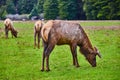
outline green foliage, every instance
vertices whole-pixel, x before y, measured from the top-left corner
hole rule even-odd
[[[120,19],[120,0],[116,0],[113,2],[114,1],[109,1],[108,6],[111,8],[109,9],[110,11],[108,19]]]
[[[88,20],[91,19],[95,19],[95,15],[93,14],[91,13],[93,13],[92,10],[94,9],[93,5],[95,2],[95,0],[84,0],[84,9],[86,13],[86,16]]]
[[[76,19],[79,20],[85,20],[86,18],[86,17],[85,13],[83,9],[83,4],[84,6],[83,0],[77,0],[77,4],[76,2],[77,6],[77,12]]]
[[[6,10],[6,6],[1,6],[0,11],[0,19],[5,19],[7,13]]]
[[[66,1],[62,1],[60,0],[59,3],[59,15],[61,19],[67,19],[68,17],[68,13],[69,15],[67,8],[68,10],[67,2]]]
[[[43,13],[43,8],[44,0],[38,0],[37,5],[37,10],[39,14],[42,13]]]
[[[59,7],[58,5],[59,9],[59,15],[61,19],[75,20],[80,19],[85,19],[85,15],[83,15],[84,11],[83,13],[83,7],[80,5],[82,5],[82,1],[81,0],[77,1],[79,0],[69,0],[65,1],[63,0],[59,0]]]
[[[119,80],[120,71],[120,62],[119,64],[120,56],[120,30],[86,30],[88,31],[85,30],[88,34],[91,41],[92,41],[93,45],[96,45],[100,51],[102,55],[102,57],[101,59],[97,57],[97,67],[94,68],[90,66],[88,62],[85,59],[79,52],[79,50],[77,50],[78,54],[78,61],[81,67],[77,68],[72,65],[72,55],[70,51],[70,47],[66,45],[62,46],[56,46],[54,50],[52,52],[49,59],[50,63],[50,67],[51,71],[49,72],[42,72],[40,71],[42,62],[42,56],[43,48],[41,43],[40,49],[35,49],[33,48],[34,44],[33,33],[33,28],[34,22],[17,22],[19,21],[15,22],[14,23],[15,28],[19,31],[18,34],[18,38],[11,38],[11,36],[9,33],[9,39],[5,39],[4,31],[4,27],[3,22],[0,22],[0,69],[0,79],[3,80],[60,80],[58,79],[63,80]],[[103,22],[97,22],[98,25],[99,25],[113,26],[109,23],[116,25],[116,24],[112,23],[115,21],[104,21],[104,24],[100,24]],[[92,21],[94,22],[82,22],[83,25],[93,25],[93,23],[95,24],[96,22]],[[114,23],[120,24],[119,22],[120,21]],[[100,27],[100,26],[95,25],[97,26],[95,27]]]
[[[7,3],[7,10],[6,10],[8,14],[16,14],[16,10],[15,6],[13,2],[13,0],[8,0]]]
[[[0,3],[0,19],[4,19],[6,14],[7,14],[6,9],[6,0],[1,0]]]
[[[96,0],[98,1],[94,0],[84,0],[85,4],[84,5],[84,9],[86,13],[87,19],[96,20],[96,19],[103,20],[109,19],[107,20],[116,19],[120,19],[120,10],[119,12],[120,8],[120,0],[114,0],[116,1],[108,0]]]
[[[38,16],[39,15],[37,9],[35,5],[31,12],[29,16],[30,19],[32,16]]]
[[[37,4],[35,4],[31,12],[30,13],[29,18],[31,18],[33,16],[39,16],[42,12],[43,14],[43,8],[44,0],[38,0]]]
[[[83,19],[92,20],[120,20],[120,0],[0,0],[0,12],[1,10],[0,15],[1,18],[4,11],[4,7],[1,6],[5,6],[6,7],[5,11],[6,10],[8,14],[17,14],[15,13],[22,14],[31,14],[36,11],[33,10],[37,9],[37,11],[38,13],[35,14],[39,14],[43,13],[45,17],[45,19],[56,19],[56,18],[72,20],[85,20]],[[35,7],[37,8],[34,8],[34,5],[36,5]]]
[[[7,13],[5,9],[2,15],[1,19],[5,19],[6,17],[6,15]]]
[[[44,18],[48,20],[49,19],[56,19],[58,15],[58,4],[57,0],[45,0],[43,7],[44,9]]]
[[[29,14],[33,8],[34,6],[35,3],[36,5],[37,0],[19,0],[18,2],[18,6],[17,10],[18,8],[18,13],[21,14]]]

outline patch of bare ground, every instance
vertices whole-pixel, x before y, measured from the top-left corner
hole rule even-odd
[[[84,29],[91,30],[120,30],[120,26],[83,26]]]

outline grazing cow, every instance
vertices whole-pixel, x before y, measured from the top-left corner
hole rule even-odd
[[[34,26],[34,49],[36,46],[36,36],[38,40],[38,45],[37,45],[39,49],[40,47],[40,43],[41,33],[41,29],[43,24],[44,23],[40,20],[36,22]]]
[[[79,65],[77,57],[77,51],[76,49],[78,45],[80,47],[80,51],[86,58],[89,63],[94,67],[96,66],[96,55],[98,55],[101,59],[101,56],[99,52],[96,47],[93,47],[87,35],[81,26],[77,23],[71,23],[66,21],[56,20],[51,20],[47,22],[42,28],[41,33],[44,45],[43,57],[42,62],[42,67],[41,71],[44,71],[44,62],[46,58],[46,71],[47,71],[51,70],[49,68],[49,57],[52,50],[54,49],[55,45],[61,45],[66,44],[70,46],[71,51],[73,58],[73,65],[77,67],[79,67]]]
[[[16,29],[15,31],[15,28],[13,26],[13,22],[8,18],[4,21],[5,29],[5,34],[7,39],[8,37],[8,33],[10,29],[12,36],[13,39],[13,35],[15,37],[17,37],[17,33],[18,33]]]

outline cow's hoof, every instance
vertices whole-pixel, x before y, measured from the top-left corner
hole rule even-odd
[[[47,72],[51,71],[49,70],[51,69],[46,69]]]
[[[81,66],[80,65],[76,65],[77,68]]]
[[[45,69],[41,69],[42,73],[44,70]]]

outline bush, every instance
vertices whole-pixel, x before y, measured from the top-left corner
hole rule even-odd
[[[0,19],[5,19],[6,14],[7,14],[6,10],[6,6],[1,6],[0,9]]]

